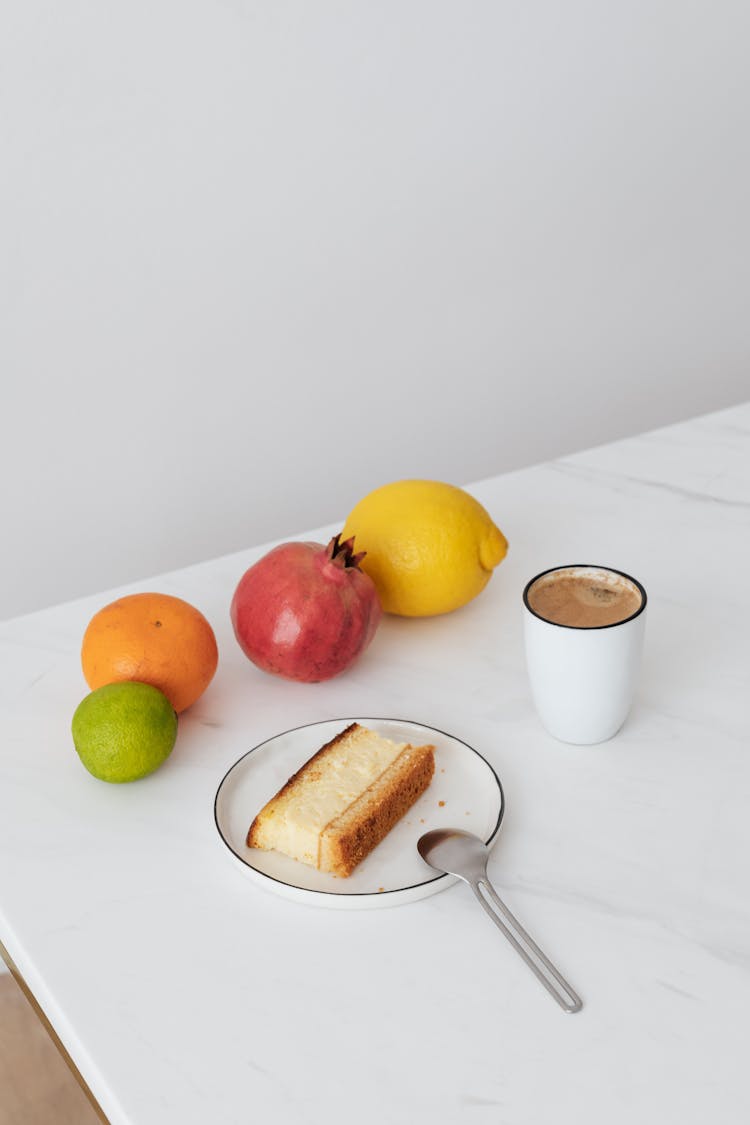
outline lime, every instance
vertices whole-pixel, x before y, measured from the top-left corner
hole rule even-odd
[[[93,691],[78,706],[72,719],[72,734],[75,747],[84,766],[95,778],[114,783],[130,782],[146,776],[156,770],[169,756],[175,744],[177,729],[177,715],[165,695],[151,684],[129,681],[108,684]]]

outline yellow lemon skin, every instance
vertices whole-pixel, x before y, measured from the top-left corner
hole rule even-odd
[[[448,613],[467,603],[480,593],[507,552],[507,541],[482,505],[464,490],[446,483],[427,480],[404,480],[387,484],[371,492],[357,504],[346,519],[341,539],[355,536],[355,550],[367,552],[360,566],[374,580],[384,611],[393,614],[415,617]]]

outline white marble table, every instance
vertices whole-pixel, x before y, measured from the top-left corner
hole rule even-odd
[[[178,594],[202,607],[217,631],[221,657],[215,682],[181,724],[177,750],[149,780],[123,788],[97,783],[79,766],[68,731],[72,711],[86,691],[78,663],[80,637],[92,613],[118,589],[0,625],[0,938],[113,1125],[230,1125],[263,1122],[536,1125],[551,1122],[740,1124],[750,1120],[746,1035],[750,1005],[750,755],[748,694],[750,514],[750,406],[743,406],[473,486],[511,542],[510,553],[481,597],[459,613],[430,620],[386,619],[368,653],[350,672],[323,685],[297,685],[268,677],[246,662],[232,636],[227,607],[235,584],[260,547],[138,584]],[[396,715],[454,732],[489,758],[504,782],[508,810],[489,871],[507,900],[584,997],[580,1015],[564,1016],[460,885],[418,903],[391,909],[343,912],[298,905],[259,890],[230,863],[212,822],[214,792],[227,767],[247,749],[286,727],[351,714]],[[651,595],[643,680],[633,713],[618,738],[585,750],[559,745],[543,732],[532,711],[523,664],[520,595],[526,578],[552,564],[586,560],[617,566],[641,578]]]

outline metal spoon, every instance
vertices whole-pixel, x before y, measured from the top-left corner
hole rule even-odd
[[[543,985],[566,1013],[574,1013],[582,1009],[582,1001],[523,928],[497,894],[487,875],[488,848],[476,835],[457,829],[436,829],[422,835],[417,844],[420,855],[433,868],[457,876],[469,885],[485,911],[512,944]]]

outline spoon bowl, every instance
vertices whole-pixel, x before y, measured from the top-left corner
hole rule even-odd
[[[489,852],[487,846],[474,834],[458,829],[434,829],[421,836],[417,843],[418,850],[423,859],[434,868],[453,875],[465,881],[477,880],[486,875],[486,868]]]

